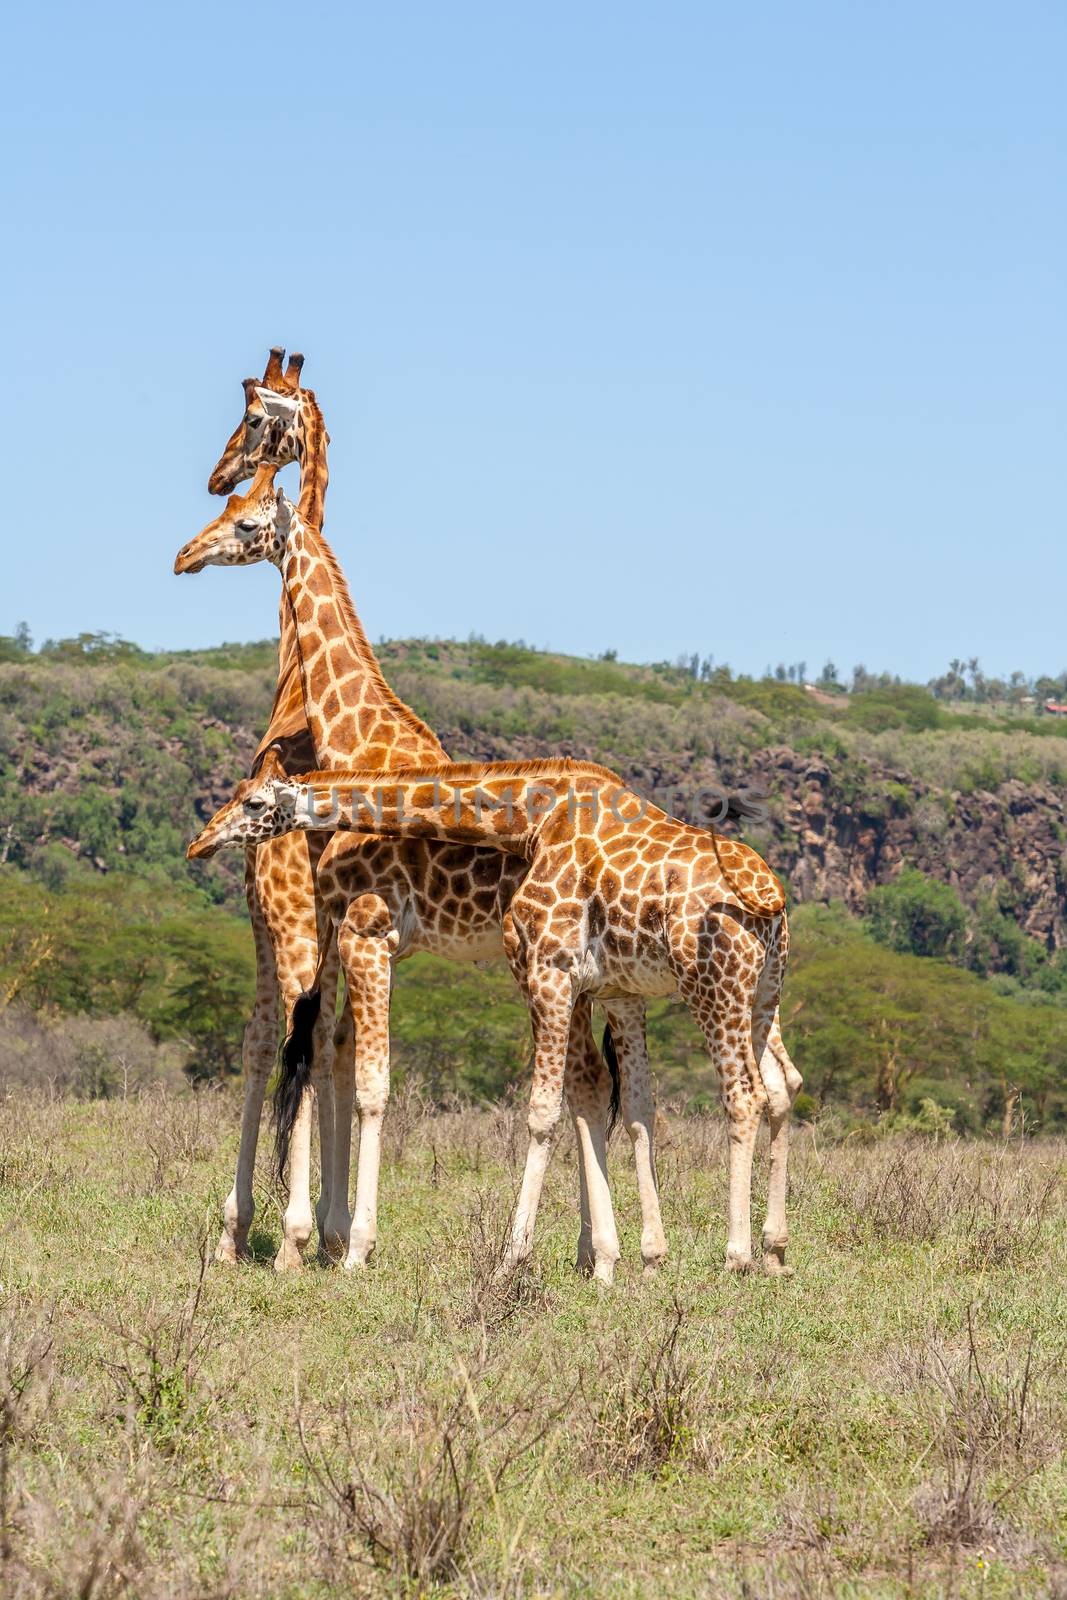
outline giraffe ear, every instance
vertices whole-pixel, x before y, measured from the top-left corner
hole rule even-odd
[[[283,489],[279,487],[276,491],[276,531],[285,537],[290,529],[294,507]]]
[[[270,778],[278,780],[285,780],[287,776],[276,747],[272,744],[265,752],[256,775],[259,780]]]
[[[279,418],[290,423],[298,413],[300,402],[294,396],[280,394],[273,390],[259,386],[255,392],[262,405],[267,416],[271,418]]]

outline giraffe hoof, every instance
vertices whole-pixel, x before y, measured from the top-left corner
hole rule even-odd
[[[727,1271],[740,1275],[751,1275],[755,1270],[755,1266],[750,1255],[746,1257],[734,1256],[727,1254],[725,1266]]]
[[[348,1245],[347,1252],[343,1257],[343,1271],[366,1271],[370,1265],[376,1249],[376,1241]]]
[[[284,1239],[280,1248],[274,1259],[274,1268],[277,1273],[283,1273],[303,1269],[303,1260],[300,1250],[289,1239]]]
[[[793,1276],[793,1269],[786,1266],[786,1257],[787,1239],[778,1238],[773,1234],[765,1234],[763,1241],[763,1271],[770,1276]]]
[[[235,1237],[224,1231],[221,1235],[214,1254],[214,1261],[221,1265],[234,1265],[241,1262],[247,1262],[253,1259],[247,1240],[247,1235]]]
[[[608,1259],[598,1260],[592,1272],[592,1280],[599,1285],[606,1288],[614,1287],[614,1279],[615,1261]]]

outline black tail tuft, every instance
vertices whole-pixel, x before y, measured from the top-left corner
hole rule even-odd
[[[317,989],[301,993],[293,1008],[290,1031],[282,1048],[280,1073],[273,1097],[276,1159],[279,1175],[284,1178],[288,1162],[290,1141],[301,1099],[310,1081],[313,1053],[313,1031],[320,1011],[321,995]]]
[[[610,1023],[605,1028],[602,1040],[602,1053],[608,1068],[612,1086],[609,1107],[609,1116],[607,1134],[609,1139],[616,1126],[620,1114],[621,1102],[621,1083],[618,1059]]]

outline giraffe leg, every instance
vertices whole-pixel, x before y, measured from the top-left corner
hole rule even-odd
[[[782,1041],[779,1017],[776,1009],[760,1064],[760,1074],[768,1095],[768,1116],[770,1128],[770,1169],[768,1183],[767,1210],[763,1230],[763,1255],[765,1271],[772,1275],[792,1275],[792,1268],[785,1265],[788,1231],[786,1214],[788,1150],[792,1107],[803,1082]]]
[[[672,954],[680,991],[705,1038],[718,1078],[728,1125],[729,1175],[727,1270],[749,1273],[752,1269],[751,1177],[754,1146],[768,1096],[759,1072],[759,1059],[766,1041],[766,1027],[757,1039],[753,1010],[764,953],[762,940],[733,915],[721,914],[710,919],[699,934],[688,934]],[[715,945],[716,932],[728,937],[731,961],[729,974]]]
[[[576,1140],[579,1189],[580,1229],[576,1252],[575,1271],[586,1277],[592,1276],[596,1264],[592,1241],[592,1223],[587,1180],[587,1160],[571,1094],[568,1087],[568,1101],[571,1111]]]
[[[528,995],[534,1038],[534,1068],[528,1124],[530,1139],[521,1188],[510,1235],[500,1271],[504,1276],[531,1255],[536,1217],[545,1173],[551,1153],[552,1139],[560,1116],[573,1000],[569,976],[549,966],[531,972],[524,987]],[[587,1182],[591,1172],[587,1166]]]
[[[654,1152],[655,1098],[647,1050],[644,1000],[635,1000],[605,1002],[605,1011],[608,1017],[620,1065],[622,1115],[633,1149],[642,1217],[641,1255],[646,1273],[654,1272],[667,1255],[667,1245],[662,1223]]]
[[[264,1096],[277,1050],[279,995],[277,971],[270,937],[256,890],[252,862],[246,868],[246,890],[255,943],[256,963],[256,995],[252,1013],[245,1030],[242,1050],[244,1093],[238,1158],[234,1184],[223,1205],[223,1228],[214,1254],[217,1262],[229,1264],[248,1256],[248,1234],[254,1216],[253,1175]]]
[[[349,1210],[349,1191],[351,1156],[351,1143],[355,1080],[354,1033],[351,1005],[347,1002],[334,1038],[334,1105],[335,1115],[333,1172],[330,1185],[329,1208],[326,1214],[323,1232],[323,1246],[325,1254],[331,1261],[343,1260],[348,1247],[351,1218]]]
[[[216,1261],[227,1264],[249,1257],[248,1236],[254,1214],[253,1179],[258,1136],[266,1089],[276,1054],[278,1019],[278,993],[273,986],[270,993],[259,994],[244,1035],[243,1049],[244,1091],[238,1159],[234,1184],[224,1203],[224,1223],[215,1254]]]
[[[574,1007],[570,1028],[566,1074],[566,1091],[577,1140],[582,1220],[578,1246],[577,1269],[610,1286],[620,1252],[607,1174],[607,1126],[611,1095],[610,1073],[593,1037],[591,1025],[591,1003],[587,997],[580,997]]]
[[[332,1202],[332,1185],[335,1167],[336,1121],[334,1086],[334,1038],[336,1030],[338,963],[335,941],[331,940],[329,953],[320,975],[321,997],[320,1011],[313,1031],[312,1080],[318,1113],[320,1150],[320,1195],[315,1210],[320,1259],[326,1259],[325,1229]]]
[[[316,1223],[310,1193],[312,1127],[315,1109],[319,1110],[321,1163],[326,1182],[333,1167],[333,1141],[332,1042],[337,976],[337,957],[331,947],[321,973],[321,1005],[312,1036],[312,1059],[310,1084],[302,1096],[292,1130],[289,1155],[289,1197],[283,1217],[283,1239],[273,1265],[280,1272],[299,1268]],[[287,1003],[287,1034],[292,1028],[292,1008],[299,995],[314,984],[318,961],[309,969],[308,956],[316,953],[312,948],[298,965],[289,959],[289,950],[279,951],[279,967]]]
[[[355,1051],[354,1089],[360,1128],[355,1197],[344,1265],[347,1270],[367,1265],[376,1247],[378,1189],[380,1168],[382,1127],[390,1089],[389,1014],[393,951],[397,941],[385,903],[375,896],[365,895],[350,904],[338,933],[338,944],[345,972],[354,1027]]]

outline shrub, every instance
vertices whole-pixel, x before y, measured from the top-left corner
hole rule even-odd
[[[904,868],[893,882],[873,890],[868,896],[866,908],[867,923],[874,937],[896,951],[909,951],[919,956],[954,957],[961,955],[966,927],[966,912],[955,891],[950,886],[930,878],[915,868]]]

